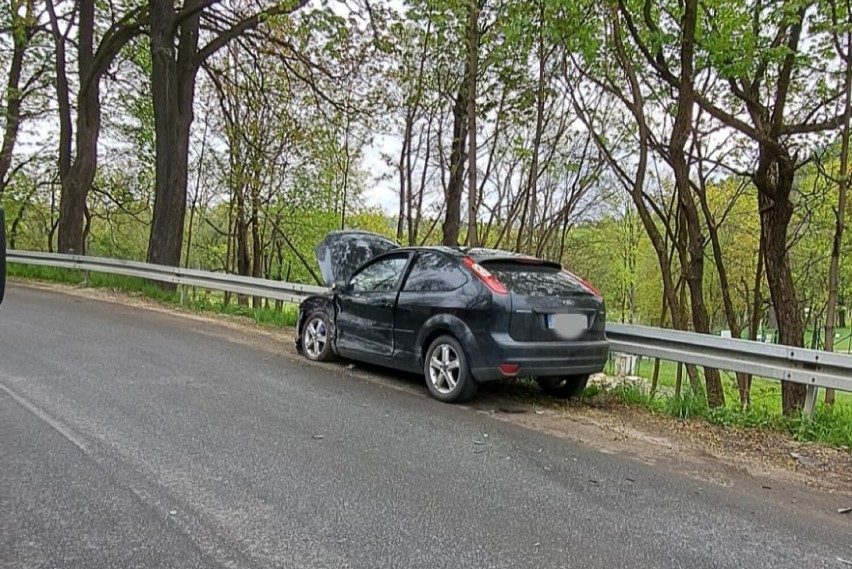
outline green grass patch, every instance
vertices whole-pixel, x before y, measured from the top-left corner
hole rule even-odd
[[[832,407],[820,403],[816,407],[813,421],[809,421],[803,413],[792,417],[785,417],[772,406],[754,404],[743,411],[736,402],[717,408],[708,408],[703,396],[695,396],[687,386],[681,396],[667,395],[657,395],[652,399],[645,388],[633,385],[623,385],[609,391],[609,395],[627,404],[645,407],[656,413],[662,414],[680,420],[701,419],[713,424],[736,429],[760,429],[786,433],[801,442],[820,442],[847,449],[852,449],[852,405],[845,403],[837,403]]]
[[[750,395],[752,406],[765,407],[776,413],[781,414],[781,382],[771,379],[753,378]],[[672,392],[676,386],[677,362],[661,361],[658,379],[658,388],[661,393]],[[721,376],[727,404],[735,404],[739,402],[739,393],[735,374],[722,371]],[[652,359],[641,359],[637,365],[636,375],[650,382],[653,376],[654,363]],[[836,392],[836,402],[852,406],[852,393],[842,392]],[[682,376],[682,391],[687,391],[689,387],[689,382],[684,365]],[[606,366],[605,373],[614,375],[614,365],[611,360]],[[820,399],[825,391],[820,390]]]

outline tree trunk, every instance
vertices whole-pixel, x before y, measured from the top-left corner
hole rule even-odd
[[[754,280],[753,295],[749,325],[749,339],[753,341],[757,340],[758,329],[761,325],[762,319],[763,294],[761,288],[763,280],[763,270],[764,266],[763,251],[763,244],[764,236],[761,234],[757,255],[757,263]],[[747,375],[745,379],[745,385],[740,387],[740,395],[742,404],[746,406],[750,406],[750,389],[752,382],[752,375]]]
[[[399,206],[396,236],[397,242],[402,243],[404,228],[404,222],[406,218],[406,204],[410,204],[410,188],[406,192],[406,183],[409,178],[407,169],[410,167],[410,160],[406,160],[410,155],[410,150],[414,117],[412,111],[408,110],[406,114],[403,142],[398,165],[399,177]],[[411,229],[409,225],[409,234]]]
[[[179,266],[182,246],[186,207],[186,192],[188,176],[189,138],[193,115],[194,92],[197,69],[195,60],[198,43],[200,12],[181,21],[179,27],[179,43],[176,51],[173,32],[174,18],[174,3],[166,0],[150,0],[151,53],[152,59],[152,87],[156,144],[155,166],[156,170],[154,206],[147,258],[150,263],[172,266]],[[191,0],[184,5],[186,10],[196,6],[199,0]]]
[[[9,65],[6,89],[6,106],[5,113],[6,121],[2,144],[0,151],[0,198],[2,198],[8,181],[7,176],[11,167],[13,154],[17,139],[21,117],[20,111],[23,94],[20,88],[20,83],[25,56],[35,29],[31,26],[33,7],[32,0],[28,0],[24,17],[20,16],[14,8],[11,10],[13,50]]]
[[[190,269],[190,259],[192,250],[193,236],[193,227],[197,205],[200,198],[204,160],[206,148],[209,123],[209,115],[205,121],[201,144],[198,172],[196,178],[195,190],[190,207],[189,224],[187,238],[187,247],[184,257],[184,266]]]
[[[101,109],[99,95],[99,78],[93,78],[80,87],[77,98],[77,124],[75,156],[66,177],[62,182],[58,231],[58,252],[63,253],[85,254],[84,218],[88,193],[95,176],[97,165],[97,145],[99,136]],[[79,6],[78,78],[88,78],[92,72],[94,56],[94,22],[95,6],[93,0],[81,0]]]
[[[848,160],[850,129],[850,120],[849,115],[852,108],[852,34],[847,33],[847,50],[845,54],[846,63],[845,76],[845,118],[842,132],[839,181],[838,188],[838,206],[835,212],[835,229],[830,262],[829,281],[829,291],[825,331],[825,351],[834,351],[834,340],[838,298],[838,275],[843,238],[848,180]],[[835,401],[835,391],[827,388],[825,396],[826,404],[833,405]]]
[[[804,343],[804,328],[800,306],[796,294],[787,245],[787,233],[793,210],[790,200],[794,172],[789,159],[762,156],[755,182],[759,190],[758,201],[760,209],[761,230],[764,235],[763,244],[763,255],[770,294],[778,325],[780,344],[802,347]],[[782,385],[782,408],[785,415],[793,414],[803,407],[806,391],[805,385],[784,381]]]
[[[259,215],[260,209],[260,190],[256,187],[256,183],[253,183],[251,189],[251,216],[250,220],[252,240],[252,265],[251,276],[257,278],[261,278],[264,258],[263,253],[263,242],[260,229]],[[256,296],[252,300],[252,306],[256,309],[261,307],[263,298]]]
[[[715,263],[717,270],[726,319],[733,338],[741,338],[742,330],[734,308],[730,290],[730,286],[717,226],[710,210],[706,195],[706,187],[702,177],[699,198],[711,244]],[[741,407],[746,410],[750,401],[750,389],[751,379],[747,374],[737,373],[736,375],[739,392]]]
[[[469,13],[468,48],[469,52],[467,84],[468,88],[467,102],[468,138],[468,184],[469,188],[468,209],[468,221],[467,244],[471,247],[479,247],[477,220],[478,201],[477,178],[477,136],[476,107],[479,49],[479,0],[469,0]]]
[[[408,236],[408,242],[409,246],[415,246],[418,241],[419,230],[422,217],[422,209],[426,188],[429,169],[429,160],[430,152],[427,150],[431,147],[431,119],[427,128],[425,145],[427,149],[423,162],[416,202],[413,195],[409,192],[409,202],[408,217],[409,221]],[[408,172],[411,177],[412,169],[409,162]],[[409,188],[413,187],[411,181],[409,180]]]
[[[536,91],[536,119],[534,135],[532,143],[530,166],[524,191],[525,199],[516,245],[516,249],[519,253],[522,249],[523,237],[528,225],[527,248],[530,249],[534,238],[534,229],[537,204],[536,196],[538,188],[539,172],[539,156],[541,148],[544,126],[546,75],[547,60],[545,51],[544,22],[544,4],[540,1],[539,8],[539,17],[537,49],[538,65],[538,73]],[[529,214],[529,222],[526,221]]]
[[[681,71],[679,86],[677,93],[677,111],[668,148],[669,159],[675,176],[675,183],[687,240],[686,247],[679,248],[684,277],[689,290],[693,324],[696,332],[710,334],[709,320],[703,293],[704,267],[704,240],[701,223],[693,195],[685,149],[692,129],[694,98],[694,85],[693,62],[697,15],[697,0],[686,0],[681,21],[682,34],[680,55]],[[724,394],[718,369],[705,368],[704,373],[708,405],[715,407],[724,406]]]
[[[466,129],[467,85],[461,85],[453,109],[453,138],[450,159],[450,177],[447,187],[445,220],[442,226],[443,234],[442,244],[448,246],[459,246],[460,217],[461,213],[461,201],[463,189],[465,153],[464,148],[467,135]]]
[[[70,91],[67,77],[66,48],[66,39],[61,33],[53,2],[45,2],[48,11],[54,43],[55,59],[55,83],[59,121],[59,147],[58,166],[60,182],[65,180],[71,165],[71,152],[73,137],[71,108],[70,101]],[[52,237],[48,242],[52,243]]]

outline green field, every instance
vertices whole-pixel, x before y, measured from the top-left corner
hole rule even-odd
[[[781,392],[780,382],[776,380],[753,378],[751,393],[751,405],[760,407],[779,414],[781,410],[780,396]],[[677,362],[661,361],[658,379],[658,384],[663,393],[673,391],[676,385],[677,367]],[[727,405],[736,405],[739,401],[739,394],[735,374],[721,371]],[[654,363],[653,359],[642,359],[637,363],[637,375],[645,379],[650,383],[653,376]],[[836,402],[852,405],[852,393],[836,392]],[[607,366],[606,373],[610,375],[614,373],[614,365],[611,359]],[[684,388],[688,388],[688,380],[684,367],[683,374]]]

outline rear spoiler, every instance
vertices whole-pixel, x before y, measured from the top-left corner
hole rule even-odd
[[[6,246],[5,223],[5,215],[1,204],[0,207],[0,304],[3,300],[5,291],[6,273]]]
[[[492,256],[472,256],[476,261],[484,266],[491,263],[508,263],[552,268],[558,270],[562,269],[561,264],[555,262],[519,255],[507,255],[503,256],[496,255]]]

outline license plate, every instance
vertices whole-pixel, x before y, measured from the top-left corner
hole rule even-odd
[[[588,329],[588,317],[584,314],[547,314],[546,321],[547,328],[555,331],[559,334],[566,337],[575,337]]]

